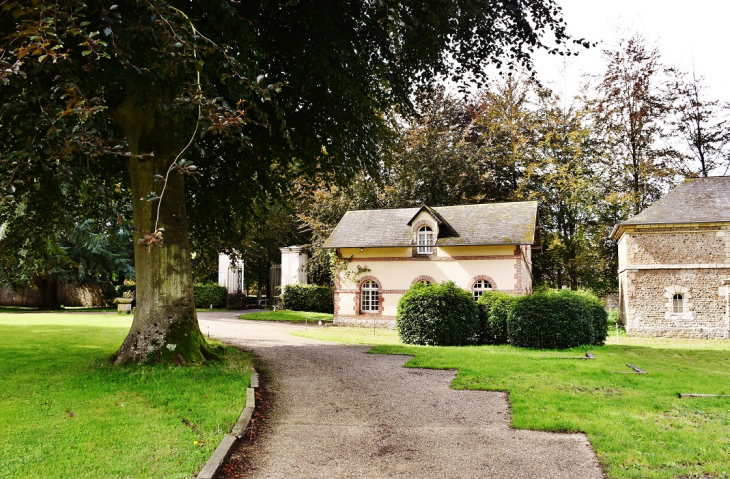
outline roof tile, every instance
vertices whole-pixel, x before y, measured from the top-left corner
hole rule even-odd
[[[618,226],[632,225],[665,224],[669,223],[680,224],[718,222],[725,222],[730,221],[730,175],[720,177],[713,177],[688,179],[650,206],[637,215],[619,224]]]
[[[438,207],[430,207],[446,224],[441,224],[437,246],[526,244],[534,244],[537,219],[537,201],[500,203]],[[412,208],[348,211],[342,218],[325,244],[329,248],[358,247],[400,247],[412,245],[412,230],[408,223],[421,208]]]

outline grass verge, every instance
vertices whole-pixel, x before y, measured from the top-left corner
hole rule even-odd
[[[389,337],[382,329],[376,338],[384,344],[373,349],[373,353],[406,354],[415,356],[406,366],[439,369],[459,369],[451,387],[462,389],[510,391],[513,427],[553,431],[584,431],[611,478],[730,477],[730,398],[678,398],[678,393],[730,394],[730,341],[673,340],[610,336],[606,346],[578,348],[564,351],[521,350],[510,346],[450,347],[403,346],[392,331]],[[376,344],[371,331],[354,328],[329,328],[295,333],[300,336],[366,344]],[[597,360],[571,360],[558,358],[584,356],[587,351],[594,353]],[[646,375],[629,374],[628,362],[648,371]]]
[[[237,350],[229,349],[224,360],[219,363],[184,367],[159,366],[149,367],[113,367],[106,361],[123,340],[131,324],[130,316],[60,313],[39,314],[0,314],[0,477],[96,478],[100,477],[147,478],[151,477],[190,478],[202,467],[227,431],[232,427],[245,404],[245,389],[249,380],[249,357]]]
[[[249,320],[272,321],[278,321],[298,323],[304,323],[308,319],[308,323],[316,322],[320,320],[327,321],[332,320],[333,316],[332,314],[283,310],[285,311],[269,311],[245,314],[238,317],[241,319]]]

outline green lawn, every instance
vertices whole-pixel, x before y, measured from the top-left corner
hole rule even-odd
[[[309,323],[316,322],[320,320],[332,321],[333,314],[282,310],[280,311],[270,311],[245,314],[238,317],[241,319],[249,320],[272,321],[278,321],[298,323],[304,323],[308,320]]]
[[[607,346],[578,348],[566,351],[542,351],[518,349],[509,346],[453,347],[421,347],[400,345],[395,333],[380,330],[371,342],[373,331],[353,328],[329,328],[296,334],[301,336],[367,344],[381,343],[371,352],[414,355],[406,366],[442,369],[459,369],[452,386],[457,389],[507,390],[510,394],[513,427],[557,431],[585,431],[610,478],[730,477],[730,398],[678,398],[678,393],[730,394],[730,341],[701,341],[645,339],[610,336]],[[625,363],[632,363],[647,371],[648,375],[618,374],[631,371]],[[597,360],[570,360],[557,358],[582,356],[588,351],[594,353]]]
[[[225,360],[212,365],[181,367],[113,367],[106,361],[126,336],[132,317],[112,314],[39,313],[35,314],[0,314],[0,478],[188,478],[194,476],[235,422],[245,403],[245,388],[249,382],[249,357],[234,349],[228,350]]]
[[[97,313],[102,312],[116,312],[118,307],[78,307],[62,306],[60,310],[46,311],[42,312],[86,312],[93,312]],[[29,307],[7,306],[0,306],[0,313],[36,313],[40,312],[38,307]]]

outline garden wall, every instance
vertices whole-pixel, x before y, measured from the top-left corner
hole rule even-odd
[[[104,306],[106,301],[104,294],[104,285],[88,285],[60,284],[58,287],[58,298],[61,305],[73,307],[89,307]],[[0,288],[0,305],[7,306],[32,307],[38,307],[42,304],[40,292],[34,285],[29,285],[25,286],[5,286]]]

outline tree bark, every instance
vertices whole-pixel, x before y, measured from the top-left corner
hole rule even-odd
[[[35,276],[33,280],[41,295],[41,304],[40,306],[42,310],[55,310],[60,309],[60,303],[58,297],[58,283],[55,277],[48,276]]]
[[[162,246],[140,247],[138,241],[146,235],[154,232],[159,200],[151,202],[144,199],[151,191],[161,192],[164,182],[154,182],[154,175],[166,175],[167,170],[185,145],[181,136],[182,128],[177,117],[172,113],[171,96],[165,92],[154,91],[145,98],[132,94],[112,112],[112,116],[124,129],[132,154],[155,154],[150,157],[134,158],[130,159],[130,168],[135,232],[136,308],[132,326],[126,338],[114,357],[114,364],[171,362],[182,364],[201,361],[216,356],[209,348],[198,326],[193,296],[190,251],[188,240],[184,180],[182,175],[175,170],[170,173],[161,202],[158,227],[164,229]]]

